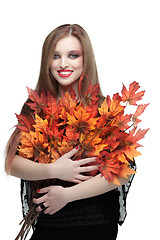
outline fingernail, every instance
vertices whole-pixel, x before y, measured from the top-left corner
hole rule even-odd
[[[78,150],[79,148],[79,146],[75,146],[77,147],[74,149]]]
[[[39,191],[41,190],[37,190],[37,193],[41,192]]]

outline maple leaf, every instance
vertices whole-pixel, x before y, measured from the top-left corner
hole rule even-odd
[[[61,156],[70,151],[73,149],[73,145],[69,145],[67,141],[64,139],[63,138],[61,145],[58,149],[58,150],[60,154],[60,156]]]
[[[85,111],[91,115],[89,116],[93,118],[97,117],[98,113],[98,103],[96,104],[88,105],[85,107]]]
[[[100,109],[99,107],[98,109],[99,113],[101,116],[105,115],[106,117],[106,119],[112,118],[119,114],[120,113],[122,113],[125,107],[121,105],[119,101],[115,100],[111,100],[109,96],[107,96],[101,105]]]
[[[136,146],[124,146],[123,148],[118,150],[113,153],[113,156],[116,157],[117,157],[117,159],[123,163],[125,163],[129,164],[129,162],[134,160],[134,158],[141,155],[141,153],[140,152],[136,150]]]
[[[133,115],[132,120],[135,124],[139,124],[137,123],[141,122],[141,120],[137,118],[137,117],[141,115],[149,104],[140,104],[142,105],[138,105],[138,106],[134,114]]]
[[[102,151],[107,144],[106,142],[105,144],[101,143],[102,140],[98,134],[95,135],[94,132],[90,132],[86,135],[87,134],[81,134],[79,140],[80,145],[83,150],[83,158],[84,156],[86,157],[97,156],[101,150]]]
[[[93,105],[97,103],[99,99],[99,94],[100,88],[99,84],[93,86],[91,81],[90,80],[89,85],[87,90],[88,91],[84,93],[85,97],[85,102],[86,100],[87,105]]]
[[[128,124],[131,120],[132,114],[128,115],[128,114],[125,115],[121,114],[119,115],[118,115],[116,119],[115,124],[119,129],[123,131],[124,130],[129,128],[129,125]]]
[[[90,114],[86,112],[84,108],[83,108],[81,104],[76,108],[76,111],[74,111],[74,115],[69,115],[71,114],[67,113],[67,117],[68,121],[67,124],[68,124],[74,128],[76,132],[84,133],[89,130],[93,130],[95,125],[97,121],[97,119],[95,118],[90,118]]]
[[[111,98],[115,101],[121,102],[122,101],[122,97],[118,94],[120,93],[115,93],[117,94],[113,94],[113,98]]]
[[[119,176],[123,177],[124,178],[128,178],[128,176],[129,176],[136,173],[136,171],[130,168],[128,164],[122,164],[121,169],[120,173],[119,171]]]
[[[78,140],[80,136],[80,133],[78,132],[73,131],[73,128],[71,126],[67,126],[66,129],[65,133],[66,137],[66,140],[70,146],[72,144],[74,147],[76,145]],[[64,137],[65,139],[65,136]]]
[[[124,87],[124,83],[123,85],[122,92],[121,90],[122,96],[122,100],[123,102],[127,102],[131,105],[137,105],[137,103],[136,102],[140,100],[141,100],[144,95],[145,91],[141,91],[137,93],[136,93],[140,87],[138,83],[135,80],[134,82],[130,84],[129,89],[128,91],[125,86]]]
[[[31,131],[27,133],[26,132],[22,132],[20,139],[19,150],[20,155],[29,158],[35,158],[32,160],[37,161],[39,156],[41,152],[45,151],[46,147],[47,149],[48,144],[45,139],[44,136],[44,135],[37,131],[35,132]]]
[[[47,129],[47,133],[49,134],[50,139],[52,142],[52,144],[57,144],[57,142],[61,141],[63,137],[64,131],[64,129],[61,129],[60,131],[59,127],[55,121],[54,123],[53,121],[52,126],[49,126],[51,127]]]
[[[107,147],[104,149],[107,150],[110,152],[112,152],[119,146],[119,142],[115,140],[112,138],[112,140],[109,136],[108,139],[106,141]]]
[[[144,130],[139,129],[135,134],[136,128],[136,127],[131,131],[129,132],[128,136],[125,140],[127,145],[132,145],[136,147],[136,148],[140,146],[142,146],[137,143],[137,142],[143,138],[144,138],[145,134],[148,132],[149,128],[147,129],[142,129]]]
[[[112,158],[111,154],[110,154],[105,151],[104,151],[100,153],[98,162],[99,164],[99,169],[102,174],[105,178],[106,180],[107,178],[108,182],[112,182],[117,185],[120,185],[119,181],[117,177],[122,169],[122,168],[121,164],[117,161],[117,159]]]
[[[99,107],[98,110],[100,115],[103,116],[105,115],[107,119],[110,115],[109,110],[109,109],[111,102],[111,100],[109,96],[107,96],[101,105],[100,109]]]
[[[79,80],[78,91],[79,89],[79,95],[81,98],[81,93],[82,85],[83,77],[85,76],[87,78],[89,77],[84,73],[82,73]]]
[[[75,99],[70,96],[69,92],[66,92],[63,96],[63,98],[60,98],[60,106],[61,110],[59,115],[61,119],[63,119],[65,123],[67,120],[67,116],[68,116],[67,114],[68,112],[71,116],[73,114],[75,109],[76,109],[76,107],[78,100]]]
[[[126,156],[127,156],[132,162],[134,158],[141,155],[141,153],[140,152],[136,150],[136,146],[127,146],[126,149],[127,150],[123,150]],[[128,150],[127,148],[128,147]]]
[[[35,128],[35,131],[39,131],[43,133],[47,134],[48,124],[48,120],[46,119],[44,120],[36,114],[35,117],[35,122],[36,124],[32,126]]]
[[[42,109],[43,110],[45,107],[46,109],[46,95],[43,89],[40,97],[37,91],[38,90],[33,90],[27,87],[27,92],[28,90],[29,97],[32,102],[33,103],[30,103],[26,102],[26,103],[31,109],[35,110],[34,113],[35,114],[40,113]]]
[[[122,113],[125,107],[121,105],[119,101],[113,100],[111,102],[110,108],[111,116],[113,117],[119,114],[120,113]]]
[[[27,132],[30,130],[32,130],[33,126],[32,128],[32,124],[34,124],[34,120],[32,116],[33,115],[29,115],[29,117],[24,116],[26,115],[21,115],[15,114],[18,120],[18,123],[20,123],[15,126],[22,131]]]
[[[55,162],[57,159],[61,157],[57,150],[57,148],[56,150],[53,146],[49,151],[51,152],[51,163]]]
[[[52,121],[57,119],[58,117],[59,103],[57,103],[57,99],[52,96],[50,92],[47,92],[46,107],[43,108],[44,113],[46,114],[46,118],[50,120],[51,122],[52,125]]]

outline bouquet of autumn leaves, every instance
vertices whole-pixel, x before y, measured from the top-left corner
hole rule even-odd
[[[136,157],[142,154],[136,149],[142,145],[137,142],[143,138],[148,130],[142,130],[137,127],[141,120],[138,118],[144,111],[148,104],[143,104],[137,105],[137,102],[142,99],[145,91],[138,91],[140,87],[136,81],[130,84],[128,91],[124,84],[120,95],[119,93],[114,94],[112,98],[109,95],[100,102],[99,95],[99,85],[92,85],[90,81],[87,91],[84,94],[83,98],[81,97],[80,101],[76,98],[76,94],[72,88],[64,94],[62,98],[56,99],[49,93],[42,91],[40,96],[37,91],[28,88],[30,103],[25,103],[32,109],[33,115],[28,118],[23,115],[16,115],[19,123],[17,126],[21,131],[20,143],[18,147],[18,151],[20,156],[27,158],[33,161],[46,164],[54,162],[63,155],[77,146],[79,146],[79,150],[72,160],[77,160],[89,157],[97,157],[97,163],[99,166],[99,170],[104,177],[109,181],[119,185],[118,177],[122,177],[126,178],[136,172],[130,166]],[[135,112],[131,114],[125,114],[125,110],[128,105],[135,105]],[[79,91],[80,93],[82,76],[79,82]],[[94,171],[88,174],[97,174]]]
[[[32,90],[28,88],[29,97],[32,102],[27,104],[33,111],[33,117],[29,119],[23,115],[17,115],[19,124],[17,126],[22,132],[21,134],[20,143],[18,147],[19,155],[34,161],[42,163],[52,163],[76,146],[81,148],[74,158],[76,160],[84,158],[97,156],[97,162],[99,166],[99,170],[108,181],[119,185],[118,176],[125,177],[135,172],[129,167],[134,158],[142,154],[136,149],[142,145],[137,142],[143,138],[148,130],[137,129],[137,125],[141,120],[137,118],[143,113],[148,104],[137,105],[137,101],[141,100],[145,91],[137,92],[140,87],[138,83],[134,81],[129,87],[128,91],[124,85],[123,86],[120,97],[119,93],[114,94],[112,98],[108,95],[99,106],[99,85],[92,86],[91,81],[86,93],[84,93],[84,97],[80,103],[77,98],[74,91],[71,87],[70,91],[65,93],[64,96],[57,101],[48,91],[47,95],[43,90],[39,97],[37,90]],[[137,106],[133,114],[125,114],[125,109],[128,104]]]

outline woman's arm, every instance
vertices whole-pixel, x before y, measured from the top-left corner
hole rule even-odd
[[[109,183],[104,177],[101,177],[101,174],[98,175],[90,179],[80,183],[72,187],[64,188],[61,186],[52,186],[38,190],[38,193],[42,194],[46,193],[45,195],[39,198],[35,199],[32,201],[36,204],[42,204],[42,202],[46,208],[47,206],[47,209],[43,213],[52,215],[53,214],[62,208],[68,203],[77,200],[79,200],[96,196],[112,190],[118,187],[117,185],[113,183]],[[127,179],[119,177],[120,184],[122,185],[128,182],[128,177]],[[42,210],[41,206],[37,206],[37,211],[42,211]]]
[[[93,170],[97,170],[99,168],[96,166],[89,166],[85,167],[82,165],[93,162],[97,159],[95,157],[91,158],[81,159],[83,160],[75,161],[71,160],[71,157],[75,154],[76,154],[79,149],[75,148],[69,152],[65,154],[54,162],[49,164],[37,163],[22,157],[16,155],[14,159],[11,167],[10,174],[16,177],[27,180],[40,180],[47,179],[58,178],[62,180],[69,181],[77,183],[79,183],[82,181],[89,179],[90,177],[82,175],[81,173],[84,172],[88,172]]]
[[[77,200],[83,199],[99,195],[110,191],[118,187],[117,185],[112,182],[110,183],[103,177],[100,174],[86,181],[76,185],[65,189],[65,195],[67,199],[67,202],[71,202]],[[122,185],[128,182],[129,179],[127,178],[128,179],[120,177],[118,178],[121,185]]]

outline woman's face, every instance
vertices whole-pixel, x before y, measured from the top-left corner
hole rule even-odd
[[[78,80],[81,75],[83,71],[83,52],[82,47],[80,42],[76,37],[72,36],[67,36],[57,42],[54,52],[53,59],[51,63],[50,68],[52,74],[57,81],[62,87],[66,87],[72,84],[77,80]]]

